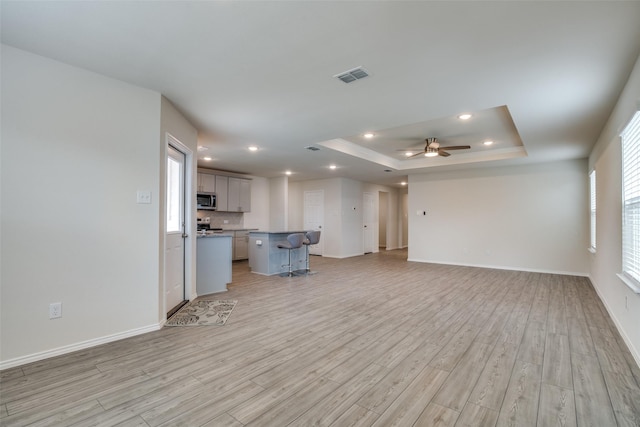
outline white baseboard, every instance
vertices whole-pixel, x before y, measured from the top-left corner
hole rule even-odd
[[[622,337],[629,350],[637,364],[640,368],[640,351],[635,347],[623,328],[621,324],[610,307],[607,301],[600,292],[598,286],[596,286],[595,282],[591,276],[589,276],[589,280],[591,281],[592,285],[606,309],[609,315],[612,319],[618,331]]]
[[[111,342],[154,331],[161,329],[164,323],[163,322],[115,334],[89,340],[28,355],[4,361],[0,361],[0,370],[11,368],[61,355]]]
[[[425,263],[471,267],[494,269],[504,270],[519,271],[554,274],[584,277],[588,277],[588,273],[582,272],[559,271],[555,270],[534,269],[523,267],[502,266],[496,265],[473,264],[467,263],[446,262],[420,259],[408,258],[407,261]]]

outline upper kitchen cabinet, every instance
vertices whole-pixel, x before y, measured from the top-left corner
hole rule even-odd
[[[216,176],[211,174],[203,173],[197,173],[197,192],[201,192],[212,193],[216,192]]]
[[[217,196],[216,205],[218,211],[228,211],[228,184],[229,178],[226,176],[221,176],[216,176],[215,191]]]
[[[251,180],[232,177],[228,177],[228,211],[235,212],[251,212]]]

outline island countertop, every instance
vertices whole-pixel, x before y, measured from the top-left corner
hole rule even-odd
[[[198,233],[197,238],[231,238],[234,236],[222,234],[216,233],[211,233],[213,234],[201,235],[203,234],[199,234]]]

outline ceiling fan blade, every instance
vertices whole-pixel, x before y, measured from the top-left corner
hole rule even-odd
[[[441,148],[439,151],[438,149],[438,155],[443,157],[447,157],[451,155],[451,154],[447,152],[442,150]]]
[[[453,150],[470,149],[471,147],[467,145],[468,146],[450,146],[440,147],[440,149]]]

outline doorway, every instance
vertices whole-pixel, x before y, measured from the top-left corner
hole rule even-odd
[[[303,221],[304,229],[308,231],[313,230],[322,232],[324,224],[324,190],[315,190],[311,191],[304,191],[304,216]],[[321,235],[318,244],[309,246],[309,255],[323,255],[324,240],[321,232]]]
[[[364,192],[363,195],[363,250],[365,254],[374,252],[374,229],[375,225],[374,202],[374,194],[369,192]]]
[[[186,153],[170,142],[167,147],[165,200],[166,204],[165,231],[165,287],[164,291],[165,307],[168,317],[180,308],[187,301],[186,294],[185,265],[186,255],[185,240],[188,236],[186,232],[186,176]]]

